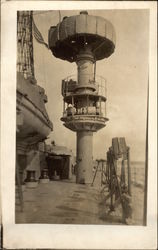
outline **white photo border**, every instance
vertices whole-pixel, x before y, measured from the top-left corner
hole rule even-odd
[[[99,1],[3,1],[1,5],[1,30],[2,34],[1,49],[1,127],[1,187],[2,209],[3,241],[3,247],[9,249],[31,248],[72,249],[156,249],[157,227],[157,146],[156,142],[157,136],[157,43],[156,39],[157,35],[157,3],[152,1],[105,1],[107,2]],[[147,218],[147,226],[113,226],[108,225],[104,226],[100,225],[96,226],[90,225],[62,225],[40,224],[15,224],[15,160],[16,130],[16,37],[16,16],[17,10],[65,10],[67,9],[71,10],[78,9],[146,9],[150,9],[150,36],[149,59],[149,150],[148,195]]]

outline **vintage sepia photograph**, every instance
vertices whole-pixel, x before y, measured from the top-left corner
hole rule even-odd
[[[17,95],[16,160],[16,207],[16,223],[83,224],[105,224],[146,225],[146,200],[147,182],[146,178],[147,136],[147,105],[149,42],[149,10],[78,10],[74,11],[62,10],[50,10],[48,11],[17,11]]]
[[[156,249],[157,203],[157,149],[156,134],[157,86],[156,75],[157,67],[156,21],[157,13],[155,8],[156,4],[145,1],[88,1],[3,1],[2,8],[2,59],[1,66],[2,70],[1,107],[1,185],[2,243],[4,249]]]

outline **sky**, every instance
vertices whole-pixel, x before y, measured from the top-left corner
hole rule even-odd
[[[147,102],[148,68],[149,34],[149,14],[148,10],[139,10],[87,10],[90,15],[101,16],[109,20],[114,26],[116,34],[116,45],[115,52],[108,58],[97,62],[96,70],[96,74],[104,77],[107,81],[107,117],[109,118],[106,127],[93,134],[93,158],[106,158],[106,153],[112,142],[112,137],[125,137],[127,145],[131,148],[131,160],[136,161],[145,161],[145,155],[146,124]],[[72,150],[76,154],[76,133],[64,127],[61,120],[63,105],[61,91],[61,80],[70,75],[77,74],[77,68],[75,63],[70,63],[54,57],[51,52],[45,46],[38,43],[34,40],[34,52],[35,76],[39,85],[45,88],[45,91],[48,97],[48,102],[46,105],[49,116],[53,124],[54,129],[49,136],[47,143],[54,139],[57,145],[65,146]],[[48,31],[51,26],[56,25],[59,21],[59,11],[37,12],[34,12],[34,20],[45,41],[48,42]],[[79,14],[79,10],[70,11],[60,11],[61,17]]]

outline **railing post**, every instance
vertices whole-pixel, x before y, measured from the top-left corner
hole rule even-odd
[[[124,159],[122,159],[121,166],[121,181],[124,185],[125,183],[125,163]]]
[[[68,77],[66,80],[66,94],[68,91]]]
[[[96,62],[95,60],[94,67],[94,81],[95,83],[96,75]]]
[[[87,113],[88,115],[88,111],[89,101],[89,96],[87,94]]]
[[[74,106],[74,97],[72,95],[72,106]]]
[[[65,102],[63,98],[63,114],[65,111]]]
[[[101,116],[101,98],[99,96],[99,112]]]
[[[128,146],[127,151],[127,160],[128,174],[128,192],[130,196],[131,194],[131,174],[130,159],[130,149]]]

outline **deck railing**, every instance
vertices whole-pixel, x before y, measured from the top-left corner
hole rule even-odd
[[[107,97],[106,79],[104,77],[97,75],[95,77],[91,74],[88,75],[90,80],[89,81],[87,84],[90,86],[92,84],[95,88],[96,89],[95,93],[102,96]],[[79,86],[77,78],[77,75],[71,75],[62,80],[62,95],[65,96],[70,95],[74,91],[77,86]]]
[[[88,107],[88,106],[81,108],[78,109],[73,106],[72,105],[67,107],[64,105],[63,113],[63,117],[78,116],[90,116],[105,117],[106,119],[106,104],[104,103],[102,103],[101,108],[99,107],[94,106],[92,107]]]

